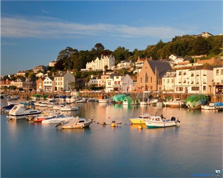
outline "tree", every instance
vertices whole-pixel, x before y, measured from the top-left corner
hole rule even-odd
[[[193,48],[194,54],[198,55],[207,54],[209,49],[209,45],[207,41],[202,37],[198,37],[195,42]]]
[[[101,51],[104,50],[104,46],[100,43],[96,43],[98,44],[95,44],[95,48],[97,51]]]
[[[55,65],[55,68],[61,71],[65,70],[64,69],[64,64],[62,59],[60,59],[60,61],[59,59]]]

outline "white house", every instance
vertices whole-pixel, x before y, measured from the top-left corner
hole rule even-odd
[[[125,69],[130,68],[131,68],[131,61],[125,60],[121,61],[121,62],[117,64],[117,69],[127,68]]]
[[[60,73],[54,77],[55,85],[55,91],[61,91],[65,90],[65,91],[69,90],[69,86],[71,85],[68,85],[72,82],[75,82],[75,77],[71,74],[70,70],[69,72],[68,70],[66,74],[62,73]]]
[[[43,90],[47,92],[53,92],[54,90],[55,83],[54,82],[54,78],[52,77],[46,77],[43,82]]]
[[[111,74],[106,80],[105,90],[106,94],[108,92],[114,91],[118,91],[124,93],[126,93],[132,91],[133,87],[134,83],[133,85],[133,80],[131,79],[129,75],[123,76],[122,76],[119,74]]]
[[[132,91],[134,86],[134,84],[132,79],[128,74],[124,76],[121,81],[121,92],[123,93],[127,93]]]
[[[213,83],[214,81],[213,86],[215,87],[214,90],[214,94],[223,94],[223,67],[217,67],[213,69]]]
[[[203,33],[199,36],[205,37],[203,38],[207,38],[214,35],[210,34],[212,33],[205,32],[201,32]]]
[[[50,67],[54,67],[57,62],[55,59],[53,62],[52,60],[49,64]]]
[[[170,63],[172,64],[176,64],[180,63],[184,61],[184,58],[183,57],[172,54],[169,56],[170,61],[171,59]]]
[[[107,56],[101,55],[101,59],[100,59],[97,57],[94,61],[90,62],[89,61],[86,65],[86,69],[89,70],[104,70],[105,68],[105,66],[107,66],[109,70],[113,68],[115,65],[115,60],[114,56],[110,55],[111,56]]]
[[[192,70],[186,69],[182,69],[184,70],[178,70],[176,71],[175,88],[175,93],[189,93],[193,94],[197,93],[198,94],[210,94],[212,91],[213,70],[203,69],[197,69],[199,70],[191,69]]]
[[[166,72],[166,73],[162,78],[162,91],[165,92],[174,92],[175,85],[176,71],[168,71],[170,72]]]

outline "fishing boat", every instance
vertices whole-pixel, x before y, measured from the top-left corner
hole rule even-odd
[[[61,126],[62,129],[75,129],[89,127],[92,122],[91,122],[84,118],[74,117],[76,118],[71,119],[65,123],[62,123]]]
[[[151,117],[151,115],[147,113],[141,115],[137,118],[130,118],[131,123],[134,124],[145,124],[145,121],[149,120]]]
[[[201,109],[204,110],[217,110],[216,105],[215,107],[215,103],[209,103],[209,105],[201,105]]]
[[[16,117],[16,119],[22,119],[27,117],[25,116],[35,115],[39,114],[42,112],[34,109],[25,108],[24,105],[20,104],[17,105],[16,105],[11,109],[9,113],[9,117]]]
[[[183,106],[185,102],[186,101],[181,100],[180,98],[177,98],[171,101],[169,101],[163,102],[164,106],[167,107],[168,106],[172,108],[179,108]]]
[[[70,120],[71,119],[73,119],[73,117],[67,117],[61,114],[60,115],[56,115],[52,118],[46,119],[41,122],[44,124],[58,124],[62,122],[66,122]]]
[[[205,105],[208,101],[208,97],[205,95],[193,95],[189,96],[186,100],[186,106],[190,109],[194,110],[197,109],[201,109],[201,105]]]
[[[180,122],[178,119],[177,121],[175,117],[173,117],[169,120],[166,119],[161,116],[151,116],[151,119],[150,119],[146,121],[145,122],[145,123],[148,129],[149,128],[161,128],[170,127],[177,126]]]

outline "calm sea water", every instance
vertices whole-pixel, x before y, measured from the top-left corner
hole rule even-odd
[[[52,125],[33,124],[35,123],[24,120],[14,121],[8,121],[4,115],[1,115],[1,165],[2,177],[191,177],[204,176],[209,177],[216,176],[215,170],[222,170],[222,113],[207,111],[189,111],[185,109],[180,109],[149,107],[138,107],[134,108],[120,105],[108,105],[96,103],[77,104],[81,109],[77,112],[72,114],[87,118],[93,118],[96,122],[92,123],[89,129],[66,130],[57,129]],[[146,129],[140,130],[135,126],[130,126],[129,117],[137,117],[139,114],[147,112],[152,114],[162,114],[167,117],[176,116],[181,120],[181,126],[177,127],[156,129]],[[105,126],[98,124],[104,121],[110,124],[113,120],[117,122],[122,122],[121,126],[113,129],[109,125]]]

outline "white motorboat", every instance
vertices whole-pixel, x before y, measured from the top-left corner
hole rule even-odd
[[[78,107],[72,106],[64,106],[60,108],[60,112],[61,110],[62,112],[65,111],[78,111]]]
[[[70,120],[71,119],[73,119],[73,117],[67,117],[63,115],[56,115],[52,118],[46,119],[42,121],[43,124],[47,124],[45,123],[50,124],[58,124],[62,122],[66,122]]]
[[[26,108],[23,106],[25,105],[19,104],[17,105],[16,105],[11,109],[9,113],[9,117],[16,117],[16,119],[20,119],[25,118],[28,116],[40,114],[42,112],[34,109]]]
[[[92,122],[91,122],[84,118],[74,117],[76,118],[74,118],[63,124],[60,125],[62,125],[61,128],[64,129],[75,129],[89,127]]]
[[[217,110],[216,105],[215,107],[214,103],[209,103],[209,105],[201,105],[201,109],[204,110]]]
[[[178,120],[177,121],[175,117],[173,117],[169,120],[167,120],[161,116],[151,116],[151,119],[150,119],[146,121],[145,122],[146,126],[149,128],[162,128],[176,126],[181,122]]]

